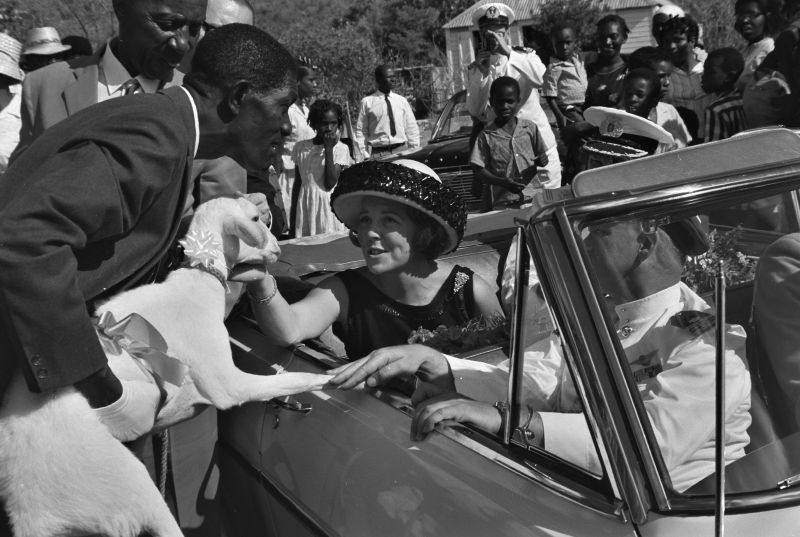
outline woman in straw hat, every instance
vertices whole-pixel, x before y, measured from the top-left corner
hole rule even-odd
[[[8,159],[19,141],[19,132],[21,125],[20,105],[21,101],[20,84],[25,76],[18,64],[22,48],[22,44],[12,37],[4,33],[0,33],[0,173],[4,172],[7,166]]]
[[[463,236],[466,223],[466,208],[456,192],[442,184],[435,172],[417,161],[400,160],[393,162],[366,161],[343,170],[330,200],[334,213],[350,229],[351,239],[361,248],[366,266],[341,272],[324,280],[303,299],[291,305],[278,292],[274,277],[269,275],[249,285],[248,294],[259,325],[271,340],[285,345],[294,344],[319,335],[333,324],[334,333],[344,342],[347,354],[351,359],[359,358],[380,347],[406,343],[412,331],[420,327],[434,329],[440,325],[460,325],[475,317],[490,317],[503,314],[498,299],[487,282],[467,268],[436,260],[440,255],[455,250]]]

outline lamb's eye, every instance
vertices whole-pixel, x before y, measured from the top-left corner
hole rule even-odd
[[[252,221],[257,222],[259,221],[259,216],[257,215],[251,218]]]

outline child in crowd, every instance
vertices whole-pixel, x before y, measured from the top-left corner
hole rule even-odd
[[[705,134],[704,117],[705,108],[713,101],[713,96],[707,95],[702,88],[701,81],[704,65],[704,60],[695,47],[699,38],[699,26],[696,20],[689,16],[671,18],[664,23],[661,33],[662,50],[670,55],[674,68],[670,78],[670,88],[666,100],[682,113],[682,117],[692,136],[696,140],[701,139]]]
[[[659,102],[662,87],[658,77],[653,69],[645,68],[630,69],[625,77],[623,84],[618,108],[630,113],[644,118],[648,118],[651,112]]]
[[[782,17],[789,23],[775,40],[773,49],[764,59],[756,70],[755,76],[758,93],[747,91],[745,102],[748,125],[752,127],[779,124],[794,128],[800,126],[800,102],[797,97],[800,93],[800,64],[797,60],[800,43],[800,0],[785,0],[781,12]]]
[[[659,80],[661,88],[659,102],[650,112],[648,119],[662,127],[673,136],[675,143],[672,147],[660,148],[658,152],[686,147],[691,143],[692,139],[688,129],[678,111],[674,106],[663,101],[669,91],[671,74],[674,69],[669,55],[657,47],[643,47],[634,51],[628,58],[629,69],[650,69],[654,71]]]
[[[703,90],[709,94],[714,94],[715,99],[705,110],[705,141],[713,141],[725,139],[741,131],[746,129],[746,123],[741,92],[735,87],[744,67],[744,61],[742,56],[735,48],[727,47],[712,51],[706,60],[702,81]]]
[[[507,76],[496,78],[490,88],[490,105],[496,117],[493,123],[487,125],[477,138],[470,160],[475,174],[478,179],[491,186],[492,209],[523,201],[542,189],[542,185],[536,180],[537,167],[547,166],[548,160],[546,154],[547,148],[535,124],[531,121],[516,117],[520,99],[520,87],[516,80]]]
[[[558,127],[562,128],[569,122],[580,121],[587,85],[587,75],[583,59],[578,47],[577,33],[572,25],[567,23],[562,23],[554,26],[551,31],[551,40],[554,54],[545,73],[542,88],[542,94],[546,99],[555,117]]]
[[[295,177],[292,195],[291,222],[295,237],[346,231],[345,225],[334,216],[330,204],[330,192],[336,186],[341,170],[352,164],[347,146],[339,140],[339,134],[343,121],[343,114],[341,106],[329,100],[321,99],[314,102],[309,109],[308,122],[316,133],[313,139],[298,141],[293,148],[292,159],[295,164]]]
[[[734,28],[748,43],[743,53],[744,63],[744,69],[736,84],[739,91],[743,91],[746,86],[754,82],[755,72],[764,59],[774,48],[774,39],[767,34],[772,30],[774,13],[773,0],[737,0],[735,7],[735,21]]]

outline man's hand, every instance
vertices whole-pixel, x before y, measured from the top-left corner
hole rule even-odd
[[[491,51],[491,52],[509,57],[512,50],[506,39],[506,36],[491,30],[486,30],[486,36],[493,42],[494,46]]]
[[[92,408],[98,408],[107,406],[119,400],[123,392],[123,388],[121,382],[114,374],[107,364],[104,368],[94,373],[85,379],[75,383],[75,387],[87,400]]]
[[[453,376],[446,358],[440,352],[423,345],[402,345],[378,349],[361,359],[328,372],[335,375],[331,381],[331,385],[337,385],[342,389],[350,389],[363,382],[370,387],[374,387],[384,383],[390,379],[403,375],[414,374],[422,380],[432,384],[442,391],[456,391]]]
[[[536,178],[538,171],[537,166],[533,165],[522,171],[520,175],[523,183],[527,185]]]
[[[473,64],[477,67],[483,76],[488,76],[490,67],[490,60],[492,52],[489,50],[482,49],[477,52],[475,60]]]
[[[269,229],[272,221],[272,215],[265,194],[260,192],[252,193],[235,192],[235,196],[244,198],[254,204],[259,209],[260,219]]]
[[[502,424],[502,418],[498,410],[491,404],[471,400],[460,394],[451,391],[429,399],[417,405],[411,428],[411,440],[416,441],[424,440],[427,435],[432,432],[437,424],[444,422],[468,423],[490,433],[497,434]]]
[[[513,193],[521,193],[525,187],[527,183],[518,182],[512,179],[508,179],[504,184],[503,182],[502,187]]]
[[[161,392],[155,383],[140,381],[126,381],[123,386],[122,395],[118,400],[107,406],[96,408],[94,412],[100,420],[109,430],[114,437],[122,442],[130,442],[152,431],[161,401]]]

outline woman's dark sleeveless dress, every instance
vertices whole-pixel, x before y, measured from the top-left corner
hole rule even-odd
[[[352,360],[358,359],[381,347],[406,344],[412,332],[420,327],[433,330],[440,325],[452,326],[464,324],[477,315],[473,292],[473,272],[468,268],[456,265],[430,303],[422,306],[406,305],[393,300],[384,294],[356,270],[347,270],[337,275],[343,282],[349,297],[348,314],[345,323],[336,322],[333,326],[334,334],[343,341],[348,357]]]

